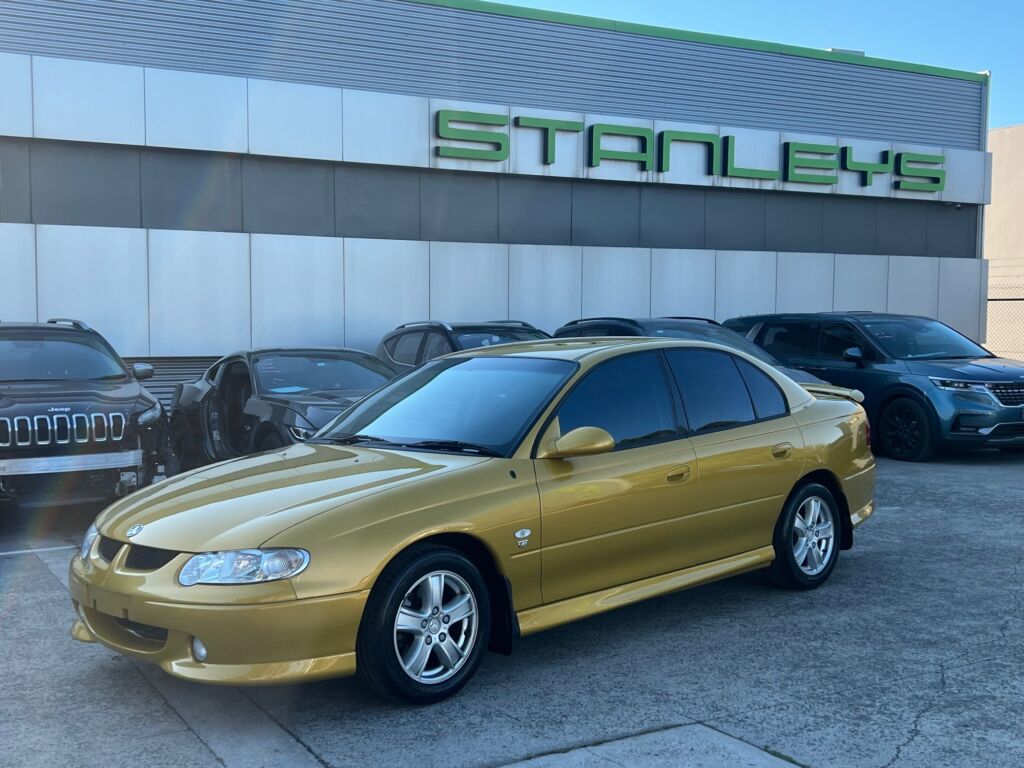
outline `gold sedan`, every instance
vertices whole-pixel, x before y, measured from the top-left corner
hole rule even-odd
[[[509,652],[515,638],[643,599],[765,567],[778,583],[793,589],[813,589],[827,580],[857,526],[873,513],[874,466],[865,414],[852,393],[829,387],[812,393],[744,352],[702,342],[615,338],[522,343],[456,354],[427,363],[368,396],[303,444],[199,469],[152,486],[112,505],[98,517],[69,568],[77,637],[159,665],[169,674],[190,680],[231,684],[291,682],[357,674],[375,690],[392,699],[426,703],[452,695],[475,673],[487,649]]]

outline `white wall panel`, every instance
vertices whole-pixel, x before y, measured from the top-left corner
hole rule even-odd
[[[29,137],[33,135],[32,112],[32,71],[31,56],[0,52],[0,108],[0,135]]]
[[[833,254],[825,253],[797,253],[779,252],[778,257],[776,312],[814,312],[829,311],[833,310],[834,294],[834,276],[835,258]]]
[[[344,281],[343,240],[338,238],[260,234],[252,234],[251,246],[252,294],[252,346],[344,346]]]
[[[36,285],[35,235],[33,224],[0,224],[0,275],[2,275],[3,299],[0,303],[0,321],[24,321],[33,322],[37,320]]]
[[[582,265],[582,247],[576,246],[513,245],[509,247],[509,318],[528,321],[550,333],[567,321],[580,318],[582,309],[581,285]]]
[[[739,127],[723,127],[719,130],[722,137],[722,173],[726,166],[726,136],[735,136],[734,166],[744,168],[781,171],[782,166],[781,139],[779,132]],[[778,188],[781,181],[723,176],[720,180],[721,187],[748,188],[771,190]]]
[[[946,172],[946,186],[940,194],[942,200],[950,202],[967,202],[984,200],[988,203],[989,192],[986,173],[986,168],[991,155],[961,149],[947,148],[943,150],[945,161],[943,166]]]
[[[780,159],[785,157],[785,142],[795,142],[831,146],[838,146],[838,138],[834,135],[823,135],[782,132],[780,136]],[[843,174],[839,169],[841,157],[838,152],[834,155],[825,155],[812,153],[796,152],[797,158],[835,159],[837,169],[833,171],[815,168],[796,167],[796,172],[800,174],[838,177]],[[777,188],[787,191],[817,193],[834,193],[839,183],[834,184],[791,182],[782,181]],[[780,160],[780,168],[784,167],[784,160]]]
[[[660,182],[691,185],[710,186],[716,184],[720,176],[708,174],[709,166],[709,144],[690,142],[674,142],[670,145],[669,164],[669,171],[665,173],[654,172],[653,179]],[[659,137],[663,131],[679,131],[719,135],[719,126],[663,121],[654,121],[655,135]],[[657,168],[658,149],[656,147],[655,154]],[[719,158],[720,163],[723,156],[720,151]],[[720,166],[715,173],[721,174]]]
[[[657,151],[655,136],[650,147],[653,162],[649,170],[644,170],[641,164],[634,161],[602,159],[598,167],[590,167],[588,156],[583,159],[587,178],[595,179],[643,182],[651,180],[655,174]],[[631,126],[649,129],[653,132],[655,122],[651,120],[588,114],[585,120],[588,147],[591,126],[597,124],[610,124],[620,126]],[[643,149],[642,138],[625,135],[605,134],[601,139],[601,147],[606,150],[638,152]]]
[[[716,302],[715,319],[720,321],[740,316],[775,312],[776,305],[777,255],[773,252],[733,251],[718,251],[716,255]]]
[[[429,319],[429,244],[425,242],[348,238],[344,240],[345,255],[345,345],[374,352],[380,339],[385,333],[402,323]]]
[[[982,304],[987,294],[987,283],[984,272],[984,261],[980,259],[956,258],[939,259],[938,319],[973,339],[978,340],[982,338],[980,323],[982,314]]]
[[[651,316],[695,316],[713,318],[715,314],[716,264],[715,250],[652,249],[651,299]]]
[[[122,356],[143,356],[149,354],[147,303],[147,258],[146,231],[139,229],[37,225],[38,313],[39,318],[69,317],[81,320],[99,330]]]
[[[250,267],[249,234],[215,232],[149,230],[151,355],[221,355],[251,347]]]
[[[835,311],[886,311],[888,304],[889,256],[850,254],[835,254],[835,262],[833,307]]]
[[[867,187],[863,186],[864,174],[847,171],[840,171],[839,178],[838,192],[842,194],[883,197],[891,197],[894,190],[894,173],[873,174],[871,185]],[[839,142],[841,146],[851,146],[854,161],[859,163],[866,162],[877,164],[882,160],[883,152],[892,150],[892,144],[880,141],[850,138],[840,138]]]
[[[603,315],[634,317],[649,317],[651,305],[651,249],[607,247],[584,247],[582,263],[582,313],[583,317]]]
[[[546,129],[518,127],[510,125],[511,136],[510,161],[511,173],[568,177],[584,177],[586,137],[585,130],[577,132],[558,130],[555,134],[555,162],[549,165],[545,163]],[[512,116],[523,115],[540,118],[584,123],[585,115],[580,113],[546,110],[513,108],[509,111]]]
[[[889,276],[887,310],[895,313],[924,315],[935,318],[938,313],[939,260],[935,258],[902,256],[891,256],[889,263]]]
[[[147,68],[145,72],[146,140],[147,145],[244,153],[248,151],[247,128],[247,87],[245,78]]]
[[[256,154],[336,160],[342,160],[342,90],[336,88],[254,79],[249,79],[248,85],[249,152]]]
[[[509,158],[499,162],[493,161],[442,157],[438,156],[437,149],[442,146],[489,150],[496,149],[496,145],[437,138],[437,114],[439,110],[452,110],[504,115],[507,121],[510,112],[509,107],[494,104],[437,99],[431,99],[429,107],[430,133],[430,166],[435,168],[502,173],[509,172]],[[509,126],[497,126],[453,121],[451,125],[455,128],[491,132],[504,135],[509,142]]]
[[[425,167],[429,166],[430,127],[429,100],[425,98],[345,89],[343,93],[343,130],[344,160],[352,162]]]
[[[145,134],[143,69],[138,67],[35,56],[33,60],[34,131],[36,137],[43,138],[128,144],[144,144]]]
[[[508,274],[509,246],[504,244],[486,244],[451,242],[431,242],[430,247],[430,319],[448,321],[468,321],[505,319],[509,317],[508,310],[509,285]]]

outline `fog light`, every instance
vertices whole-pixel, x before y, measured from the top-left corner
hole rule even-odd
[[[199,638],[195,637],[192,642],[192,649],[195,659],[200,662],[205,661],[207,654],[207,650],[205,646]]]

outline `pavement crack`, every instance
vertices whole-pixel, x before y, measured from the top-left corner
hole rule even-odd
[[[921,732],[921,724],[924,718],[933,711],[944,694],[947,686],[946,667],[950,662],[964,656],[965,652],[939,662],[939,668],[940,682],[937,690],[927,701],[926,705],[917,711],[911,724],[910,730],[905,740],[896,746],[893,757],[880,768],[893,768],[902,757],[903,751],[917,739]]]
[[[498,768],[545,757],[566,754],[574,751],[616,743],[634,738],[663,732],[682,727],[696,724],[692,720],[680,723],[673,723],[640,730],[634,732],[605,739],[599,739],[571,744],[564,747],[537,752],[518,758],[511,762],[493,763],[485,764],[485,768]]]
[[[244,689],[238,689],[238,692],[264,714],[301,747],[323,768],[337,768],[334,765],[325,759],[301,739],[296,733],[277,717],[251,696]]]

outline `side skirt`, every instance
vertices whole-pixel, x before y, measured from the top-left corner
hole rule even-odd
[[[517,613],[521,635],[527,635],[658,596],[765,567],[775,559],[773,546],[767,546],[719,560],[644,579],[627,584],[570,598]]]

